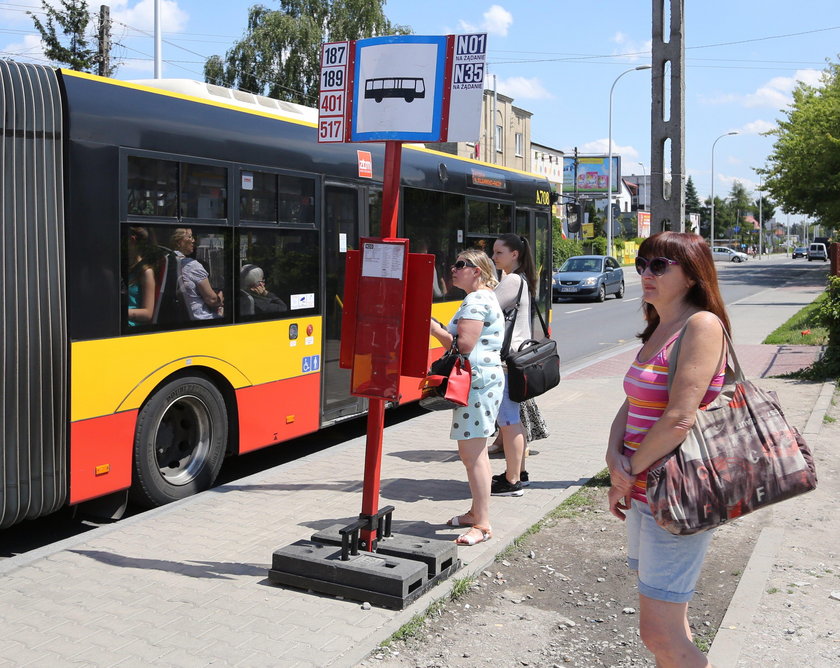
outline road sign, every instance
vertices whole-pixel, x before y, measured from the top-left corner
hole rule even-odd
[[[319,101],[319,142],[408,141],[477,141],[480,133],[480,116],[486,67],[487,35],[483,34],[432,36],[402,35],[324,44],[322,50]]]
[[[345,141],[347,88],[349,79],[348,70],[350,42],[323,43],[322,48],[319,103],[318,143],[340,143]]]

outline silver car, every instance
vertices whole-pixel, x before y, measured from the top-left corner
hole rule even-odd
[[[597,301],[603,302],[607,294],[614,294],[619,299],[624,296],[625,288],[623,270],[615,258],[609,256],[593,255],[586,256],[575,256],[567,259],[553,277],[553,299],[583,297]]]
[[[747,261],[750,257],[746,254],[727,247],[716,246],[712,248],[713,261],[725,261],[738,262],[738,263]]]

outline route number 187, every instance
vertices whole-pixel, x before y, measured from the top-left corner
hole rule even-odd
[[[347,47],[346,45],[338,44],[333,45],[326,45],[324,48],[322,62],[322,66],[333,66],[346,65]]]

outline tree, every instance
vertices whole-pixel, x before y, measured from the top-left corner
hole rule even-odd
[[[350,40],[389,34],[410,34],[410,28],[392,24],[384,14],[384,0],[278,0],[281,9],[275,11],[259,5],[250,7],[246,32],[223,57],[212,55],[204,65],[205,81],[310,106],[317,105],[321,42]]]
[[[97,20],[92,19],[86,0],[59,0],[60,8],[56,9],[46,0],[42,0],[42,8],[47,17],[44,22],[32,12],[27,12],[32,18],[35,27],[40,34],[46,57],[57,63],[66,65],[73,70],[101,74],[109,77],[117,67],[109,64],[103,69],[100,65],[104,59],[100,48],[90,48],[90,40],[87,35],[92,22],[97,35],[102,36],[103,30],[110,31],[110,18],[107,26],[101,26],[102,16]],[[62,32],[59,36],[58,29]]]
[[[691,176],[689,176],[686,184],[685,207],[686,213],[702,213],[703,209],[695,186]]]
[[[786,212],[804,214],[818,219],[820,224],[833,228],[840,227],[840,63],[829,63],[822,77],[821,86],[811,86],[800,82],[793,92],[793,102],[776,128],[766,133],[776,137],[766,170],[759,170],[765,177],[765,188]]]

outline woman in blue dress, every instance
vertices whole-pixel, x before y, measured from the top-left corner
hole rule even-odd
[[[504,386],[504,377],[499,354],[504,336],[504,318],[493,290],[498,283],[494,266],[485,252],[476,248],[461,252],[452,268],[452,284],[468,293],[447,327],[433,320],[429,332],[447,348],[452,345],[453,336],[457,336],[459,350],[468,356],[472,367],[472,379],[468,405],[454,410],[450,437],[458,442],[459,455],[465,466],[472,498],[472,506],[467,513],[452,518],[447,524],[456,527],[471,527],[455,541],[461,545],[473,545],[490,539],[492,535],[489,519],[489,508],[492,471],[487,450],[487,437],[493,433]]]

